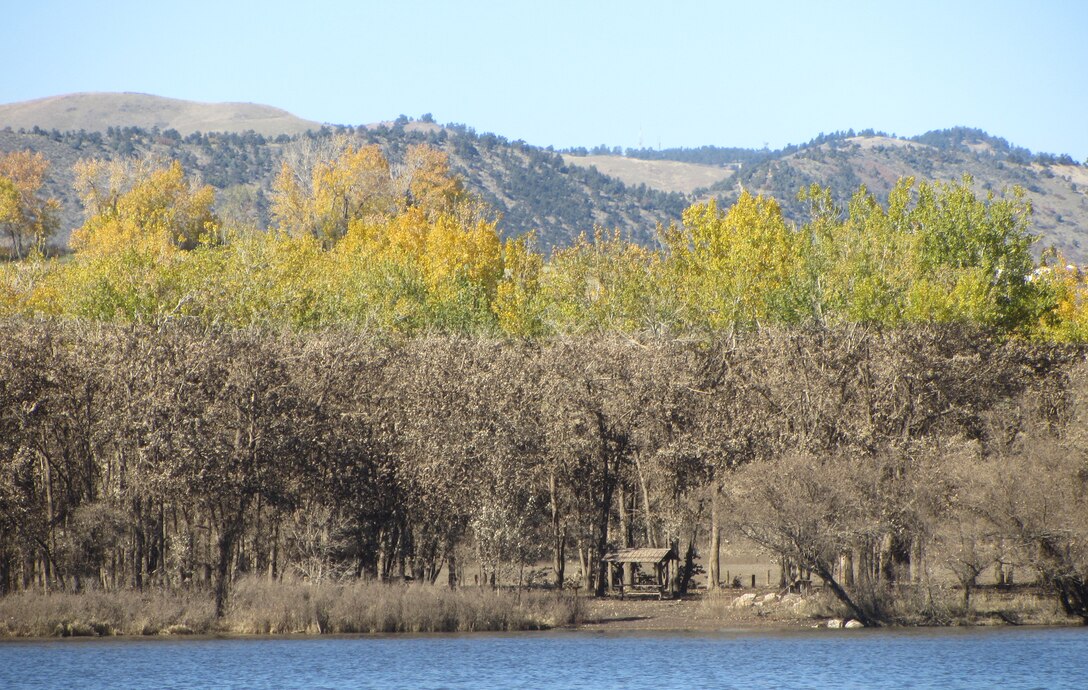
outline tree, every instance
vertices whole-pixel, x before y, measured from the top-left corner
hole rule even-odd
[[[713,201],[692,206],[685,211],[681,227],[672,226],[663,235],[669,251],[665,266],[680,303],[680,319],[684,326],[704,331],[727,331],[738,327],[747,328],[771,322],[794,323],[804,320],[809,314],[810,302],[803,257],[804,236],[787,227],[777,201],[744,192],[733,206],[723,213]]]
[[[1065,613],[1079,618],[1088,626],[1088,463],[1085,458],[1088,445],[1084,431],[1088,372],[1082,360],[1067,370],[1057,369],[1023,401],[1026,412],[1021,434],[1001,452],[993,454],[982,467],[972,469],[973,481],[965,482],[965,509],[973,516],[981,517],[996,530],[996,534],[1019,547],[1021,558],[1038,573],[1043,584],[1053,592]],[[1044,365],[1059,363],[1065,358],[1059,350],[1043,360]]]
[[[241,332],[192,334],[180,330],[170,334],[163,375],[157,376],[156,396],[170,396],[163,410],[168,416],[158,421],[149,437],[148,453],[152,454],[173,494],[185,496],[197,504],[216,530],[214,578],[216,617],[226,613],[235,551],[250,516],[250,509],[258,500],[269,506],[287,508],[296,500],[296,489],[310,469],[305,461],[310,455],[308,445],[314,437],[314,401],[305,399],[284,363],[291,351],[290,344]]]
[[[151,161],[82,161],[76,165],[77,185],[88,216],[83,226],[73,233],[71,245],[77,252],[76,260],[56,276],[57,299],[67,313],[104,319],[149,320],[179,311],[191,297],[182,270],[186,255],[197,248],[211,246],[219,240],[219,221],[213,210],[214,193],[211,187],[191,184],[177,161],[165,167]],[[211,275],[196,276],[196,285],[204,285]]]
[[[213,243],[217,238],[218,220],[213,211],[214,191],[210,186],[197,186],[189,182],[179,162],[175,161],[164,167],[149,161],[123,163],[83,160],[76,164],[77,187],[87,215],[85,224],[73,233],[72,244],[77,251],[97,256],[133,250],[165,254],[175,249],[190,250],[202,243]]]
[[[28,150],[0,155],[0,226],[9,239],[15,258],[22,259],[31,251],[43,252],[48,241],[56,232],[59,226],[59,201],[53,198],[44,198],[41,193],[49,163],[40,152],[35,154]]]
[[[547,270],[541,275],[541,285],[546,323],[550,329],[560,333],[594,334],[624,332],[662,332],[657,312],[660,283],[655,274],[660,260],[657,253],[623,239],[618,232],[608,233],[598,228],[591,239],[583,235],[569,248],[554,250]]]

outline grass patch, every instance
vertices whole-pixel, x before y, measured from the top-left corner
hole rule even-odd
[[[312,585],[299,582],[254,580],[239,582],[225,625],[231,632],[261,634],[305,633],[442,632],[503,631],[542,629],[576,623],[576,605],[571,597],[537,592],[516,592],[483,588],[451,589],[424,585],[394,585],[358,582]]]
[[[312,585],[297,581],[271,581],[253,578],[240,580],[234,588],[227,616],[217,622],[210,591],[153,592],[121,591],[116,592],[50,593],[21,592],[0,598],[0,636],[19,637],[204,634],[218,632],[246,634],[509,631],[542,629],[577,623],[578,603],[571,595],[540,592],[518,592],[483,588],[450,589],[423,585],[395,585],[358,582]]]
[[[0,598],[0,635],[21,637],[139,635],[194,633],[206,633],[214,630],[214,607],[209,594],[193,592],[168,592],[122,590],[114,592],[92,591],[80,593],[54,593],[20,592]]]

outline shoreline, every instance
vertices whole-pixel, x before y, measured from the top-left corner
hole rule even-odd
[[[216,623],[223,629],[207,628],[195,631],[184,624],[141,634],[124,630],[123,626],[107,624],[97,629],[85,622],[75,633],[72,623],[81,619],[73,612],[67,617],[70,622],[68,633],[59,628],[52,634],[18,634],[34,628],[12,616],[0,620],[0,642],[106,639],[121,640],[208,640],[374,638],[434,637],[523,633],[545,634],[664,635],[733,635],[788,634],[822,630],[829,634],[845,632],[840,627],[845,621],[827,606],[827,599],[820,593],[790,599],[775,596],[771,590],[727,591],[719,594],[695,593],[682,598],[667,600],[602,598],[577,598],[577,622],[516,629],[498,627],[494,629],[316,631],[310,628],[256,632],[238,628],[238,623],[229,619]],[[998,592],[989,599],[983,598],[973,615],[950,619],[947,624],[896,624],[875,628],[883,631],[968,630],[1025,627],[1032,628],[1083,627],[1078,618],[1061,616],[1043,606],[1047,599],[1037,598],[1027,601],[1025,592]],[[742,595],[757,593],[769,601],[750,604],[754,599]],[[839,625],[827,625],[834,619]]]

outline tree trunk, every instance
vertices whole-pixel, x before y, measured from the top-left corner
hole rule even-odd
[[[577,548],[581,573],[583,587],[588,591],[592,589],[592,572],[589,555],[589,548],[579,544]]]
[[[607,569],[600,566],[600,561],[606,554],[608,547],[608,532],[615,481],[616,463],[613,463],[612,450],[607,442],[600,452],[600,458],[602,465],[602,481],[600,501],[598,508],[596,531],[596,552],[594,556],[597,562],[593,564],[596,568],[597,576],[594,596],[601,597],[606,596],[608,583]],[[602,417],[598,416],[598,425],[601,430],[600,434],[602,439],[608,439],[610,435],[605,429],[605,425]]]
[[[914,584],[921,584],[924,574],[924,546],[923,541],[920,535],[916,535],[911,539],[909,568],[911,581]]]
[[[834,577],[829,568],[822,564],[816,563],[814,569],[815,571],[834,594],[852,613],[855,618],[867,627],[880,627],[880,622],[871,616],[854,601]]]
[[[708,572],[707,587],[708,591],[718,590],[721,581],[720,566],[720,549],[721,545],[720,522],[720,486],[716,480],[712,483],[711,494],[711,525],[708,561]]]
[[[447,552],[446,560],[447,576],[447,584],[450,589],[456,588],[458,583],[457,578],[456,559],[454,551],[451,547]]]
[[[565,528],[562,527],[558,502],[558,490],[556,477],[553,471],[549,477],[549,488],[551,503],[551,522],[553,542],[553,569],[555,576],[555,583],[558,590],[563,588],[565,575],[565,551],[566,537]]]
[[[694,569],[694,561],[696,553],[695,544],[697,537],[697,528],[693,529],[686,547],[683,565],[679,572],[679,581],[677,589],[680,594],[686,594],[690,585]]]
[[[230,567],[236,534],[234,524],[222,528],[217,541],[217,562],[215,574],[215,618],[220,619],[225,616],[229,593]]]
[[[144,583],[146,540],[144,529],[143,503],[141,497],[137,496],[133,502],[134,534],[134,548],[132,562],[134,588],[142,591]]]
[[[645,530],[645,547],[656,547],[655,535],[652,527],[653,523],[651,509],[648,487],[642,468],[638,452],[633,454],[635,464],[636,472],[639,482],[644,514],[643,518]]]
[[[620,544],[621,548],[631,548],[632,544],[631,533],[631,512],[627,506],[629,495],[626,490],[624,482],[620,482],[618,488],[619,492]],[[624,584],[628,587],[633,586],[634,582],[634,574],[635,564],[625,563],[622,566],[622,576]]]
[[[840,562],[841,580],[845,588],[853,588],[855,584],[854,567],[854,558],[852,550],[845,550],[840,557]]]
[[[231,564],[235,546],[243,531],[245,513],[248,503],[244,499],[237,507],[237,511],[229,515],[225,509],[220,512],[223,518],[217,542],[217,560],[215,574],[215,615],[217,619],[224,618],[228,603],[231,575]]]

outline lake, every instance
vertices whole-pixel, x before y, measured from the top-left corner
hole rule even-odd
[[[998,629],[880,630],[819,630],[782,633],[618,634],[566,631],[539,633],[416,636],[224,639],[98,639],[0,642],[0,688],[647,688],[874,688],[1083,688],[1088,686],[1088,628],[1037,629],[1003,628]]]

